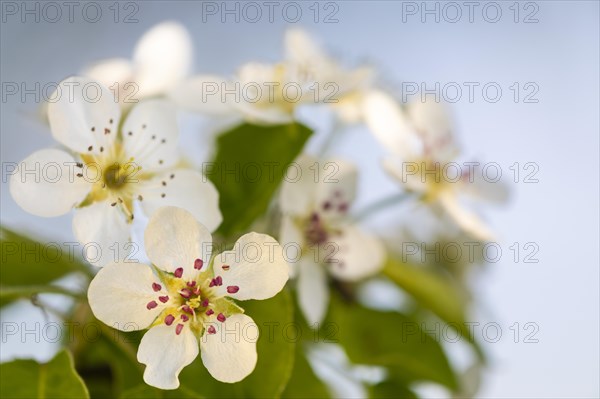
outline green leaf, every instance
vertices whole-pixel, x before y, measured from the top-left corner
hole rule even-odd
[[[257,343],[258,361],[255,369],[250,375],[240,382],[233,384],[229,384],[218,382],[211,376],[203,365],[200,357],[193,363],[184,369],[180,376],[181,384],[207,397],[248,398],[273,398],[280,397],[290,377],[294,361],[294,351],[295,343],[283,334],[284,327],[293,322],[294,314],[290,294],[285,290],[273,298],[260,301],[248,301],[240,302],[240,306],[244,308],[245,314],[251,317],[259,327],[260,335]]]
[[[408,386],[397,379],[384,381],[376,385],[369,387],[369,393],[370,398],[410,399],[417,399],[418,397],[413,391],[408,388]]]
[[[89,398],[88,390],[74,368],[73,359],[68,351],[62,350],[51,361],[45,364],[40,364],[33,360],[17,360],[0,365],[0,397],[8,399],[25,398],[36,398],[40,399],[47,398],[71,398],[78,399]]]
[[[303,125],[295,124],[272,126],[260,126],[249,124],[242,124],[218,137],[216,156],[212,164],[207,167],[206,174],[215,185],[220,195],[220,208],[224,218],[218,232],[226,237],[230,237],[244,230],[258,217],[265,212],[288,167],[300,153],[312,132]]]
[[[429,310],[463,335],[474,347],[479,356],[483,358],[483,354],[471,334],[466,324],[466,303],[465,298],[459,287],[450,280],[439,274],[424,268],[407,264],[398,260],[389,258],[385,266],[384,274],[416,300],[420,305]]]
[[[303,345],[299,342],[296,346],[296,351],[293,372],[282,397],[291,399],[318,398],[328,398],[331,396],[326,386],[314,373],[303,352]]]
[[[421,329],[418,322],[398,312],[384,312],[368,309],[356,304],[350,304],[340,299],[337,295],[333,295],[330,310],[330,321],[337,325],[339,342],[344,348],[353,363],[386,366],[391,373],[407,381],[430,381],[439,383],[453,389],[457,388],[456,377],[439,343]]]
[[[53,292],[58,293],[59,288],[47,285],[53,281],[75,271],[87,271],[86,266],[79,260],[71,257],[67,249],[59,243],[42,243],[1,226],[0,231],[0,251],[1,255],[0,270],[0,290],[2,294],[0,298],[0,307],[19,297],[26,297],[36,293],[45,292]]]

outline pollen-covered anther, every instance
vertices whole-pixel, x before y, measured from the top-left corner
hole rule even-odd
[[[165,317],[165,324],[169,326],[174,322],[175,318],[172,314],[170,314]]]
[[[158,305],[156,301],[150,301],[146,306],[148,310],[150,310],[156,308]]]
[[[216,330],[214,326],[210,325],[212,326],[209,326],[207,330],[208,334],[216,334]]]
[[[155,292],[161,291],[162,287],[160,284],[156,283],[152,283],[152,287]]]
[[[181,332],[184,326],[183,324],[177,324],[176,329],[175,331],[178,336]]]
[[[219,313],[217,316],[217,320],[222,323],[225,322],[226,318],[222,313]]]
[[[228,286],[227,288],[227,292],[231,294],[237,293],[239,290],[239,286]]]
[[[183,269],[184,268],[181,267],[177,268],[174,272],[174,276],[178,278],[181,278],[183,274]]]
[[[169,298],[168,296],[159,296],[159,301],[163,303],[164,303],[168,302]]]
[[[202,259],[196,259],[194,262],[194,269],[199,270],[202,268],[204,263]]]

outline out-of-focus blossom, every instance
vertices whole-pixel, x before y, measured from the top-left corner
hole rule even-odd
[[[168,101],[158,99],[142,101],[133,108],[124,122],[120,124],[121,109],[109,90],[88,78],[72,77],[60,83],[61,94],[49,105],[48,116],[53,137],[70,151],[47,149],[37,151],[21,162],[16,173],[11,176],[10,191],[13,198],[23,209],[38,216],[51,217],[67,214],[72,208],[77,207],[73,221],[74,234],[80,243],[91,245],[85,255],[91,263],[102,266],[119,254],[122,259],[127,253],[126,244],[130,237],[132,221],[134,217],[134,202],[139,202],[140,208],[149,216],[159,207],[168,205],[179,206],[190,211],[212,231],[221,223],[222,218],[218,204],[218,193],[214,185],[196,171],[178,167],[178,128],[175,109]],[[85,88],[93,87],[99,90],[97,98],[91,101]],[[116,243],[120,248],[108,249]]]
[[[473,173],[475,168],[456,163],[460,151],[454,137],[452,120],[445,105],[431,101],[417,101],[411,102],[402,107],[388,94],[378,91],[372,91],[365,100],[365,118],[367,125],[373,134],[391,154],[384,159],[384,166],[388,173],[400,181],[407,190],[421,194],[424,201],[440,207],[464,230],[478,239],[487,240],[493,239],[494,235],[478,216],[463,206],[460,202],[460,196],[497,202],[506,201],[507,193],[505,186],[499,182],[491,183],[484,179],[482,173]]]
[[[313,324],[322,321],[326,313],[329,301],[328,277],[347,282],[355,282],[377,273],[383,266],[385,255],[384,247],[377,238],[359,228],[347,215],[355,196],[356,190],[357,171],[353,165],[343,161],[332,161],[326,165],[332,165],[335,172],[328,176],[318,176],[313,173],[317,159],[304,155],[299,158],[295,164],[301,173],[298,180],[284,182],[280,195],[280,208],[283,214],[280,235],[281,244],[296,244],[301,250],[301,256],[290,267],[290,275],[297,278],[297,292],[300,307],[309,323]]]
[[[90,284],[88,295],[90,305],[95,316],[109,326],[125,331],[148,329],[141,341],[137,355],[138,361],[146,365],[144,380],[147,384],[163,389],[176,389],[179,385],[178,376],[181,370],[195,359],[200,351],[202,360],[211,375],[217,380],[230,383],[241,381],[254,370],[257,360],[256,343],[259,331],[253,320],[232,300],[269,299],[281,291],[288,279],[288,267],[283,256],[283,250],[271,236],[254,233],[246,234],[237,241],[232,251],[223,252],[211,261],[212,238],[209,230],[197,221],[192,214],[180,208],[165,207],[160,209],[151,217],[145,233],[145,248],[154,267],[139,263],[106,265],[96,276]]]

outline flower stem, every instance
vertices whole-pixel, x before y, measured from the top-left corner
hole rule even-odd
[[[26,298],[38,294],[44,294],[48,293],[53,294],[60,294],[77,299],[83,299],[86,297],[81,293],[75,292],[58,286],[48,285],[32,285],[30,286],[4,286],[0,288],[0,298]]]
[[[357,221],[363,220],[376,212],[397,204],[414,197],[411,193],[402,192],[378,200],[372,203],[356,213],[353,218],[356,222]]]

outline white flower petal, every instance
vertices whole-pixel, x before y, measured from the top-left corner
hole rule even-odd
[[[330,209],[334,212],[334,206],[345,206],[347,208],[355,199],[358,175],[357,170],[355,165],[349,162],[341,160],[330,160],[323,164],[320,164],[320,180],[316,195],[316,205],[322,209],[324,204],[329,203],[332,205]],[[326,211],[322,214],[325,216],[336,214]]]
[[[215,259],[213,267],[215,276],[222,276],[223,285],[217,288],[219,293],[239,300],[271,298],[281,291],[288,279],[288,266],[283,256],[283,249],[274,238],[264,234],[250,233],[241,237],[234,246],[233,250],[224,252]],[[234,293],[228,292],[228,287],[238,287],[239,291]],[[223,264],[229,266],[229,270],[222,269]]]
[[[144,329],[150,326],[166,305],[158,300],[158,295],[166,295],[166,292],[159,279],[152,271],[151,267],[145,264],[129,262],[131,263],[111,263],[100,270],[91,282],[88,291],[88,300],[95,317],[111,327],[124,331],[131,331]],[[162,289],[156,293],[153,288],[153,282],[161,285]],[[148,309],[147,305],[153,301],[157,303],[156,308]]]
[[[53,137],[62,144],[74,151],[80,153],[90,153],[95,154],[100,152],[100,147],[109,148],[116,137],[118,130],[120,115],[120,107],[113,94],[108,89],[92,79],[81,77],[71,77],[62,81],[53,95],[49,100],[48,111],[48,117]]]
[[[441,162],[449,161],[456,157],[459,151],[453,137],[453,123],[447,107],[443,104],[430,100],[425,101],[413,101],[407,104],[406,112],[414,128],[421,136],[424,142],[427,156]]]
[[[190,278],[196,275],[198,270],[194,269],[194,263],[196,259],[201,259],[205,264],[204,268],[208,267],[212,249],[212,238],[209,230],[197,221],[192,214],[183,209],[175,207],[161,207],[151,216],[144,235],[144,244],[148,257],[154,265],[168,272],[172,272],[181,267],[184,271],[184,278]]]
[[[384,267],[385,255],[385,250],[381,242],[375,237],[363,231],[357,225],[347,224],[341,230],[341,236],[335,238],[335,243],[338,247],[337,252],[331,255],[330,259],[337,262],[330,263],[330,272],[335,278],[345,281],[358,281],[375,274]]]
[[[198,356],[199,350],[198,342],[196,337],[189,327],[185,326],[182,330],[180,334],[176,334],[176,323],[171,326],[159,325],[151,328],[143,337],[139,345],[137,357],[138,361],[146,365],[143,377],[144,381],[149,385],[162,389],[175,389],[179,387],[179,382],[178,378],[179,374],[183,368],[191,363]]]
[[[289,273],[290,278],[294,278],[297,273],[297,262],[301,256],[301,252],[304,245],[304,236],[302,231],[298,227],[292,218],[284,215],[281,221],[279,240],[281,244],[286,251],[286,255],[294,259],[288,259]]]
[[[480,169],[476,168],[472,177],[466,176],[461,181],[462,184],[460,188],[461,194],[466,194],[476,200],[481,200],[491,202],[491,203],[502,204],[507,202],[509,197],[509,190],[506,184],[500,180],[495,182],[488,179],[486,180],[483,173]]]
[[[382,160],[383,169],[390,175],[398,181],[405,185],[406,189],[418,193],[425,193],[428,189],[426,182],[422,177],[420,172],[413,172],[412,164],[410,168],[409,168],[407,163],[396,157],[387,157]]]
[[[285,44],[286,58],[290,61],[297,64],[304,65],[312,63],[319,65],[329,60],[322,49],[306,31],[298,28],[291,28],[286,31],[284,39]]]
[[[120,210],[118,206],[111,206],[109,202],[104,201],[94,203],[90,205],[76,210],[72,223],[73,231],[76,238],[84,247],[84,255],[89,262],[97,266],[102,266],[114,262],[118,263],[127,258],[131,252],[135,252],[134,244],[130,242],[130,238],[131,226],[128,222],[126,215]]]
[[[184,26],[171,20],[157,25],[145,33],[139,41],[134,51],[135,78],[139,86],[139,97],[145,97],[160,94],[179,82],[190,72],[193,56],[193,45],[190,35]]]
[[[226,319],[225,323],[215,323],[216,333],[212,334],[205,333],[200,341],[201,355],[203,363],[211,375],[216,379],[223,382],[232,383],[239,382],[250,374],[254,370],[257,360],[256,342],[259,334],[258,326],[249,316],[242,314],[234,314]]]
[[[76,160],[69,154],[63,151],[54,149],[44,149],[31,154],[19,164],[17,169],[10,179],[10,193],[17,204],[28,212],[38,216],[49,217],[62,215],[68,212],[83,200],[91,188],[92,184],[77,176]]]
[[[106,87],[112,87],[115,83],[122,84],[128,83],[132,80],[133,68],[131,61],[121,58],[110,59],[104,60],[92,65],[83,71],[81,74],[95,80]],[[118,88],[123,89],[123,86]]]
[[[132,109],[122,127],[122,134],[126,156],[132,157],[135,164],[141,166],[143,172],[151,172],[163,170],[170,168],[179,160],[178,143],[179,133],[175,106],[167,100],[143,100]]]
[[[315,198],[315,194],[318,180],[315,179],[314,165],[319,168],[316,158],[303,154],[294,161],[287,170],[286,177],[282,184],[279,199],[279,204],[283,214],[305,216],[313,209]]]
[[[146,182],[140,184],[139,193],[143,198],[141,204],[146,214],[150,216],[159,208],[165,206],[174,206],[185,209],[192,214],[194,218],[204,225],[210,231],[215,231],[222,221],[222,215],[219,208],[219,194],[212,182],[200,173],[190,169],[176,169],[157,176]]]
[[[297,290],[298,300],[300,308],[309,325],[322,322],[327,312],[329,301],[329,290],[327,276],[324,266],[315,262],[309,255],[297,263],[298,272]]]
[[[477,215],[466,209],[459,204],[458,199],[453,191],[447,191],[439,194],[439,201],[448,214],[462,229],[476,238],[485,241],[493,241],[495,237],[494,233],[489,229]]]
[[[373,90],[366,95],[364,102],[364,111],[365,121],[371,132],[387,150],[401,157],[405,160],[409,160],[420,158],[423,153],[423,142],[412,126],[400,107],[391,96],[380,91]]]
[[[230,99],[231,95],[224,96],[228,89],[233,88],[232,83],[220,77],[212,75],[198,75],[183,82],[168,93],[170,99],[176,104],[189,110],[213,116],[228,116],[236,112],[235,108],[226,100]]]

